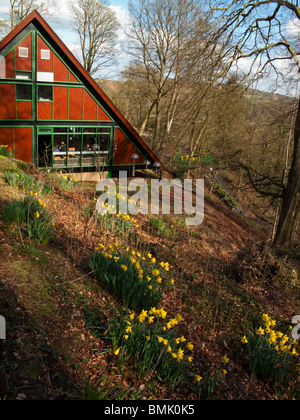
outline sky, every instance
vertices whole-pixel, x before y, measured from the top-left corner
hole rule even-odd
[[[54,14],[55,19],[48,20],[48,23],[51,27],[71,51],[79,59],[80,46],[77,34],[72,28],[72,18],[66,1],[60,1],[58,0],[59,8],[58,12]],[[109,6],[116,14],[117,19],[120,23],[121,27],[118,31],[118,33],[120,44],[125,38],[123,29],[128,25],[127,0],[109,0],[110,6]],[[110,74],[105,74],[108,78],[117,79],[121,70],[128,62],[128,57],[123,53],[121,53],[119,59],[118,64],[111,70]],[[0,0],[0,20],[7,20],[9,16],[9,0]],[[50,7],[51,14],[53,11]],[[47,18],[47,14],[43,17]]]
[[[60,4],[58,13],[56,13],[55,20],[49,20],[48,22],[52,28],[78,59],[80,56],[80,46],[77,34],[72,28],[72,19],[67,3],[72,0],[62,1],[57,0],[59,6]],[[109,73],[94,75],[94,77],[106,78],[115,80],[120,77],[120,73],[124,67],[128,64],[129,60],[122,47],[122,43],[125,39],[124,29],[129,23],[129,19],[127,9],[128,0],[108,0],[110,4],[110,8],[115,12],[121,26],[120,30],[118,31],[120,51],[119,59],[116,65],[111,68]],[[297,19],[292,19],[288,21],[285,29],[288,36],[299,38],[300,30],[300,21]],[[0,0],[0,19],[8,19],[9,4],[9,0]],[[265,90],[270,90],[272,86],[272,79],[267,80],[267,79],[262,78],[257,86],[258,89]],[[243,71],[247,72],[251,63],[250,59],[239,62],[239,68]],[[285,73],[290,72],[289,63],[283,60],[277,63]],[[282,87],[282,93],[286,93],[285,91],[286,87]],[[271,82],[271,84],[268,88],[268,82]]]

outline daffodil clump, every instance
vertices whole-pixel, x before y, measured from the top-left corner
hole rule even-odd
[[[21,233],[24,233],[30,239],[35,239],[40,243],[47,244],[51,237],[52,231],[55,224],[52,214],[48,212],[46,204],[42,200],[37,198],[37,194],[31,191],[29,195],[22,200],[15,200],[4,207],[3,216],[4,221],[9,225],[18,224]]]
[[[166,237],[171,240],[176,240],[176,239],[178,235],[176,228],[172,222],[167,222],[163,220],[160,218],[151,218],[149,222],[151,226],[152,226],[156,229],[159,234]]]
[[[184,318],[179,314],[174,318],[170,318],[164,309],[152,307],[150,310],[143,310],[138,313],[126,311],[119,315],[116,312],[110,320],[107,334],[112,341],[114,354],[119,357],[119,363],[122,369],[130,360],[138,378],[142,378],[150,374],[158,377],[165,382],[173,386],[178,385],[188,374],[193,358],[193,353],[194,345],[182,335],[178,332],[179,325]]]
[[[132,233],[138,230],[140,226],[137,219],[134,217],[132,217],[128,214],[121,214],[119,211],[119,200],[121,199],[127,201],[127,205],[131,203],[131,199],[117,193],[114,195],[115,201],[115,205],[108,202],[97,204],[97,210],[99,213],[99,220],[100,226],[106,228],[111,232],[115,234],[119,234],[121,232]],[[104,192],[110,197],[114,194],[106,188]],[[95,196],[94,201],[97,202],[97,198]]]
[[[99,216],[99,221],[100,227],[104,228],[113,234],[118,235],[121,233],[133,233],[139,230],[139,224],[136,218],[132,217],[128,215],[122,215],[118,213],[116,214],[110,214],[109,211],[111,207],[106,202],[107,206],[104,205],[105,209],[105,214]]]
[[[226,353],[217,363],[209,367],[203,376],[197,373],[194,377],[194,381],[193,392],[197,395],[198,399],[205,400],[211,400],[219,389],[226,374],[227,376],[227,366],[230,360]]]
[[[38,195],[48,196],[52,194],[54,188],[49,183],[39,180],[39,181],[32,176],[24,173],[19,173],[16,171],[6,170],[3,175],[4,180],[11,186],[21,189],[25,193],[32,191]]]
[[[262,320],[263,324],[255,331],[251,331],[246,335],[241,338],[242,344],[246,345],[248,349],[250,369],[250,373],[255,373],[259,378],[272,381],[270,382],[279,382],[285,380],[291,373],[293,361],[300,357],[297,348],[299,345],[298,341],[292,339],[291,335],[285,334],[277,329],[276,328],[277,323],[267,314],[262,314]]]
[[[0,156],[2,156],[6,157],[11,158],[13,154],[11,148],[10,149],[8,145],[0,145]]]
[[[162,262],[158,265],[155,258],[149,253],[146,257],[142,256],[139,252],[128,248],[121,250],[117,243],[106,248],[102,243],[95,247],[95,252],[91,258],[90,263],[91,268],[95,273],[97,280],[108,285],[113,294],[123,301],[125,308],[137,309],[140,308],[148,309],[157,305],[162,300],[163,294],[167,286],[164,276],[169,270],[169,264]],[[171,279],[170,283],[174,283]]]

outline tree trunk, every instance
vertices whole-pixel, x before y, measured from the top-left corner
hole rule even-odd
[[[294,147],[292,163],[288,178],[288,182],[282,204],[279,222],[275,238],[274,245],[289,248],[292,246],[292,238],[296,222],[300,209],[300,102],[299,102],[295,124],[294,137]]]

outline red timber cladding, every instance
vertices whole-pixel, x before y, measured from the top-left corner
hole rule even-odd
[[[135,161],[136,164],[143,164],[145,160],[136,149],[132,143],[128,141],[127,143],[127,147],[126,162],[124,163],[128,164],[132,164],[134,163],[133,159],[130,157],[134,154],[137,154],[139,157],[139,159]]]
[[[38,102],[38,120],[52,120],[52,102]]]
[[[0,127],[0,145],[7,146],[13,151],[14,150],[13,137],[13,128],[10,128]]]
[[[15,146],[15,158],[22,161],[28,162],[32,163],[32,133],[31,128],[14,128]]]
[[[11,52],[7,54],[5,58],[6,68],[6,78],[15,78],[15,72],[14,59],[14,55],[15,53],[13,49]]]
[[[83,92],[84,92],[83,88],[78,88],[74,87],[74,88],[70,87],[69,90],[69,120],[73,121],[74,120],[82,120],[83,100]]]
[[[114,144],[115,148],[114,151],[113,164],[116,165],[124,165],[125,163],[126,151],[127,139],[126,137],[119,128],[115,128],[115,135]]]
[[[70,72],[70,82],[73,83],[79,83],[79,82],[75,76]]]
[[[111,121],[111,119],[106,113],[99,105],[98,108],[98,120],[101,121]]]
[[[14,120],[16,119],[15,104],[15,85],[5,84],[0,84],[0,119],[3,120]]]
[[[53,52],[40,36],[38,36],[38,48],[37,67],[37,71],[40,72],[53,72]],[[42,59],[41,56],[41,51],[44,50],[50,51],[50,59]]]
[[[84,120],[89,121],[96,121],[97,119],[97,106],[98,106],[94,99],[93,99],[87,91],[85,91],[84,94]]]
[[[31,71],[32,71],[32,45],[31,34],[30,34],[22,41],[21,41],[15,49],[16,63],[16,70]],[[19,54],[19,47],[23,47],[28,49],[28,57],[20,57]]]
[[[68,118],[68,87],[56,86],[54,86],[54,120],[67,120]]]
[[[68,69],[60,59],[55,54],[54,61],[54,81],[57,82],[68,82],[69,80],[69,71]]]
[[[22,102],[18,101],[17,104],[17,119],[20,120],[32,120],[32,102],[26,101],[28,102]]]

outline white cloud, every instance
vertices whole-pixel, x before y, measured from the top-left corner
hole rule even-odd
[[[296,19],[292,19],[287,23],[286,28],[286,32],[289,37],[294,38],[299,38],[300,30],[300,22],[298,18],[294,18]]]

